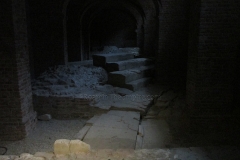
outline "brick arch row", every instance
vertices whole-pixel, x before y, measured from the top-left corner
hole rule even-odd
[[[64,36],[64,40],[65,64],[69,61],[74,61],[85,60],[89,58],[88,54],[89,56],[91,46],[90,39],[90,32],[91,25],[98,18],[99,14],[103,14],[105,10],[113,8],[117,11],[121,12],[132,20],[136,22],[136,46],[141,48],[142,52],[150,48],[155,48],[157,51],[156,46],[151,46],[150,39],[158,40],[158,35],[154,35],[154,31],[156,31],[158,26],[158,17],[160,4],[160,0],[153,0],[148,2],[141,0],[124,0],[120,1],[104,0],[84,0],[80,1],[74,0],[66,0],[63,4],[63,12],[64,18],[63,22]],[[149,30],[152,30],[149,37]]]

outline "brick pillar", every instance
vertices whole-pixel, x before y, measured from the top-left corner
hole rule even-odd
[[[192,3],[192,14],[190,26],[189,51],[188,67],[187,90],[187,104],[192,112],[191,117],[192,128],[197,132],[208,131],[212,132],[217,131],[231,130],[235,110],[233,102],[234,102],[234,83],[236,63],[236,58],[239,53],[238,37],[239,31],[238,19],[239,5],[239,1],[234,1],[222,0],[221,2],[217,0],[207,1],[208,0],[200,1]]]
[[[168,84],[175,84],[178,86],[182,85],[183,87],[186,83],[187,59],[188,43],[189,21],[189,0],[161,0],[161,5],[159,9],[160,10],[159,19],[159,38],[158,43],[159,43],[157,59],[157,69],[156,73],[158,78],[161,83]]]
[[[155,56],[155,55],[157,51],[156,47],[157,48],[155,44],[157,43],[156,40],[156,35],[157,37],[156,31],[157,23],[157,19],[154,17],[155,15],[150,14],[146,19],[144,27],[144,45],[143,52],[146,57],[151,57]]]
[[[5,15],[1,19],[1,26],[3,27],[0,32],[1,36],[0,53],[0,121],[0,126],[1,130],[0,135],[0,140],[18,140],[23,138],[34,128],[36,121],[36,112],[34,112],[32,102],[32,95],[30,74],[29,61],[28,49],[27,32],[26,15],[25,8],[25,0],[2,0],[1,3],[1,15]]]

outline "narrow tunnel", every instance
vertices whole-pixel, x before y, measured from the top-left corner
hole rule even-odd
[[[70,139],[77,139],[92,145],[92,149],[117,149],[122,148],[135,150],[133,156],[138,156],[138,150],[142,155],[158,157],[164,155],[169,158],[178,158],[184,159],[185,149],[190,150],[187,154],[194,156],[211,156],[215,157],[214,152],[209,152],[205,155],[198,151],[203,147],[211,145],[216,147],[209,149],[214,151],[219,144],[235,146],[239,132],[239,80],[238,76],[239,68],[239,39],[238,35],[239,31],[238,15],[239,1],[224,1],[212,0],[211,3],[206,1],[175,0],[36,0],[2,0],[0,7],[1,14],[0,50],[0,141],[7,153],[18,154],[25,152],[36,152],[35,147],[43,147],[47,153],[56,139],[67,138],[62,142],[70,144]],[[143,149],[158,148],[161,153]],[[197,155],[194,150],[188,147],[196,147]],[[42,136],[43,140],[35,140]]]
[[[75,5],[74,1],[70,1],[67,7],[66,14],[68,18],[66,22],[67,28],[66,33],[68,37],[64,40],[67,41],[67,52],[69,58],[69,62],[76,61],[81,61],[91,59],[91,51],[99,50],[105,46],[115,46],[119,48],[128,47],[138,47],[143,49],[143,43],[139,42],[142,41],[143,31],[141,28],[143,26],[144,18],[143,9],[138,6],[137,7],[130,3],[118,2],[109,1],[108,3],[97,1],[91,4],[90,2],[86,4],[87,7],[81,10],[80,5]]]
[[[108,9],[110,10],[105,10],[100,14],[91,22],[90,31],[90,42],[91,50],[102,48],[104,46],[115,46],[119,48],[130,47],[137,47],[137,34],[136,36],[137,25],[136,20],[128,14],[123,11],[115,9]]]

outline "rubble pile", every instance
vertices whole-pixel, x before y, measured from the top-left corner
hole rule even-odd
[[[63,95],[76,94],[80,93],[84,90],[88,89],[95,89],[99,84],[103,84],[107,82],[107,73],[104,69],[100,67],[89,66],[85,66],[74,64],[76,65],[67,65],[63,66],[63,65],[52,67],[48,70],[43,73],[36,79],[32,81],[32,87],[34,96],[35,95]]]

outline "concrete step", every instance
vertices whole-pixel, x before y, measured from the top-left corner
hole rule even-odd
[[[145,78],[143,78],[133,81],[132,81],[126,84],[120,84],[116,85],[116,86],[129,89],[130,90],[135,91],[143,87],[144,87],[150,82],[151,78],[149,77]]]
[[[137,58],[133,59],[125,60],[114,62],[107,62],[106,65],[106,70],[109,72],[116,71],[120,71],[129,69],[136,68],[143,66],[150,65],[152,64],[152,60],[145,58]]]
[[[94,66],[98,66],[105,67],[106,63],[109,62],[113,62],[122,61],[130,59],[133,59],[134,58],[134,54],[132,53],[116,52],[118,53],[102,54],[98,54],[92,55],[93,59],[93,64]]]
[[[114,85],[123,85],[132,81],[146,77],[151,77],[153,73],[153,70],[154,66],[152,65],[150,66],[140,66],[142,67],[126,70],[120,71],[110,72],[108,76],[108,83]]]
[[[135,56],[139,56],[140,52],[140,48],[136,47],[128,47],[124,48],[119,48],[119,50],[125,52],[134,54]]]
[[[140,88],[144,87],[150,82],[151,78],[149,77],[145,78],[144,78],[137,80],[133,81],[129,83],[127,83],[125,88],[135,91],[139,89]]]

